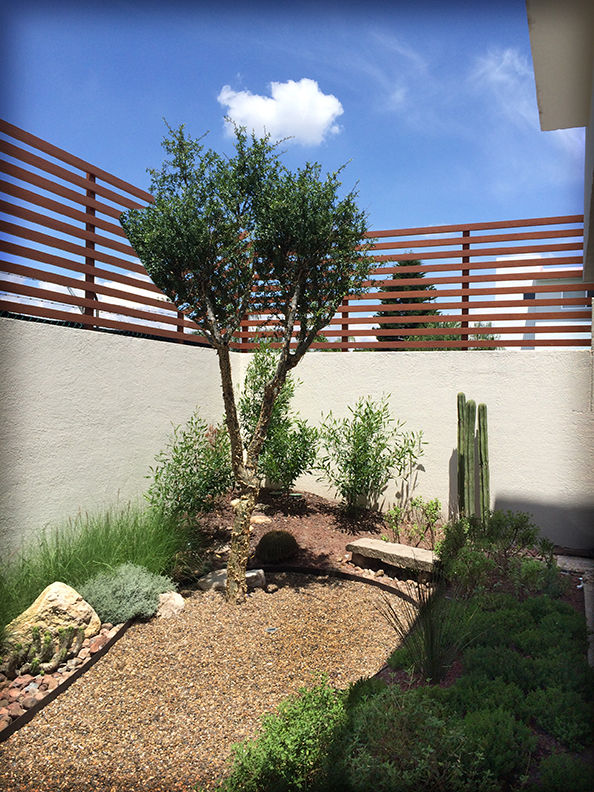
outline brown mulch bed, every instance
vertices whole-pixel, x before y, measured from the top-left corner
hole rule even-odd
[[[322,672],[338,688],[379,671],[397,642],[394,632],[378,614],[376,603],[383,593],[363,581],[290,573],[268,573],[269,591],[255,590],[242,607],[230,606],[219,593],[187,592],[186,607],[178,618],[135,623],[96,665],[0,746],[0,790],[101,792],[193,790],[201,785],[209,789],[226,772],[232,744],[257,733],[261,717],[301,687],[314,685]],[[280,527],[293,531],[302,549],[294,564],[326,570],[344,569],[345,544],[356,536],[378,533],[378,515],[366,515],[360,522],[336,509],[336,505],[315,496],[275,499],[263,492],[261,513],[269,516],[272,522],[254,526],[253,546],[264,531]],[[232,514],[228,502],[209,517],[211,531],[224,539]],[[397,607],[402,602],[394,592]]]

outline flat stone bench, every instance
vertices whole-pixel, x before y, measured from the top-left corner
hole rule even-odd
[[[369,538],[362,538],[347,544],[346,549],[352,553],[352,562],[358,566],[365,566],[365,559],[373,559],[392,566],[418,571],[433,572],[438,559],[433,551],[401,544],[388,542],[379,539]]]

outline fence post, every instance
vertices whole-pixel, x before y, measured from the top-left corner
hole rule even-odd
[[[95,208],[86,203],[85,207],[86,215],[89,216],[90,221],[86,222],[85,229],[88,232],[95,233],[96,228],[92,220],[96,215]],[[85,289],[84,295],[85,299],[91,299],[97,301],[97,295],[95,292]],[[94,284],[95,278],[93,274],[89,273],[85,273],[85,282],[87,285]],[[83,313],[89,316],[96,316],[96,310],[89,306],[85,306]],[[85,240],[85,248],[90,252],[95,251],[95,243],[89,240]],[[93,267],[95,266],[94,256],[90,255],[85,258],[85,265]],[[96,196],[95,190],[90,189],[86,189],[86,198],[94,200]],[[86,179],[94,183],[96,180],[94,173],[86,172]],[[94,324],[84,325],[87,328],[92,329],[96,326]]]
[[[462,295],[461,301],[462,303],[461,315],[462,313],[461,329],[469,329],[469,324],[468,319],[463,317],[469,317],[469,311],[468,304],[470,299],[469,295]],[[462,277],[468,276],[470,271],[468,267],[470,260],[470,255],[463,255],[462,260]],[[467,229],[462,231],[462,235],[465,239],[470,237],[470,230]],[[462,251],[469,251],[470,247],[470,243],[462,243]],[[462,280],[462,289],[469,288],[469,284]],[[462,349],[466,350],[470,349],[470,346],[463,346]],[[468,336],[461,336],[461,339],[465,339],[468,340]]]
[[[349,339],[349,329],[348,312],[349,298],[344,298],[341,304],[341,308],[346,308],[347,310],[341,312],[342,316],[341,331],[341,341],[348,343]],[[348,351],[348,346],[340,349],[341,351],[346,352]]]

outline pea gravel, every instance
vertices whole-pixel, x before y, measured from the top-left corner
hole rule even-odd
[[[210,787],[225,774],[232,744],[257,733],[262,714],[272,711],[289,694],[317,682],[320,673],[326,673],[334,686],[342,688],[360,677],[376,674],[396,644],[396,636],[374,608],[380,596],[378,589],[360,582],[290,573],[267,576],[279,589],[270,593],[256,589],[242,607],[228,605],[220,593],[192,593],[179,617],[134,624],[100,661],[0,747],[0,790],[92,792],[175,792]]]

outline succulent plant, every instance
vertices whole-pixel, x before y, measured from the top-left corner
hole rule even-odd
[[[256,555],[263,563],[278,563],[292,558],[299,551],[299,546],[294,536],[290,532],[283,530],[274,530],[266,533],[262,536],[256,548]]]

